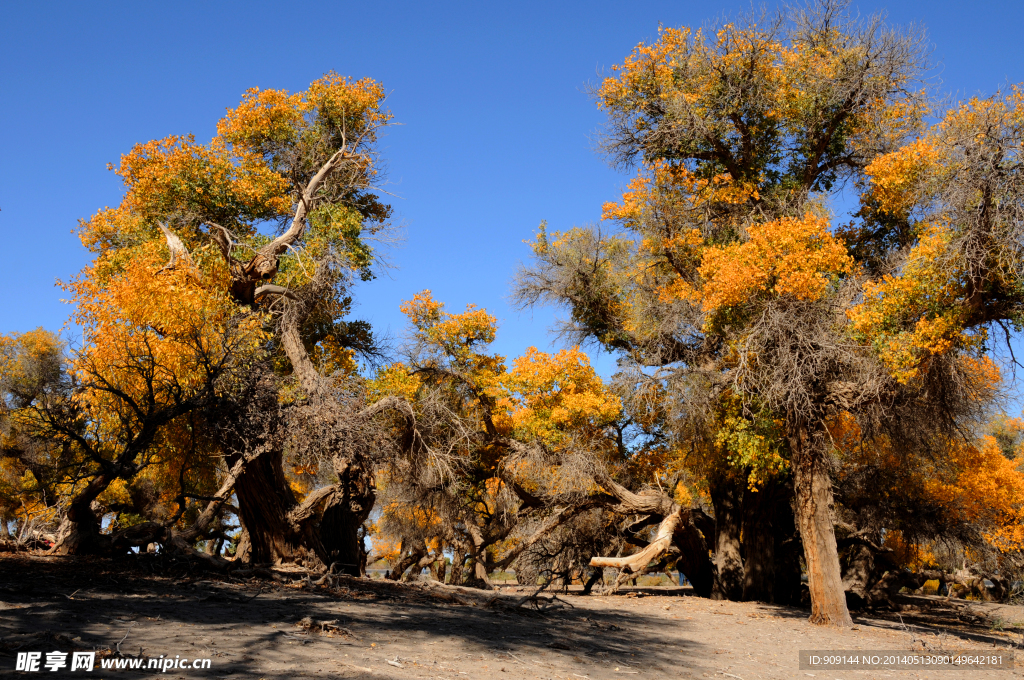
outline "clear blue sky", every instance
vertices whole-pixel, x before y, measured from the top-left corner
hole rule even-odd
[[[610,66],[623,60],[637,42],[655,38],[658,26],[696,25],[750,8],[749,2],[637,2],[307,3],[262,2],[86,3],[6,2],[0,10],[0,226],[3,302],[0,308],[0,334],[42,326],[59,330],[70,313],[54,280],[71,276],[88,261],[73,231],[78,220],[121,200],[121,182],[104,168],[135,144],[170,134],[193,132],[202,141],[213,135],[216,120],[251,86],[300,90],[327,71],[378,79],[391,93],[388,103],[400,122],[383,141],[397,216],[405,226],[405,242],[390,254],[396,270],[359,289],[357,315],[398,337],[405,330],[399,302],[428,287],[455,312],[470,302],[486,307],[502,321],[497,350],[514,356],[530,345],[550,348],[551,309],[519,315],[506,305],[510,281],[518,262],[529,257],[525,244],[543,218],[556,230],[598,220],[602,203],[617,197],[628,178],[609,169],[592,147],[603,118],[583,90]],[[892,23],[918,23],[927,27],[942,89],[957,96],[985,93],[1024,79],[1023,2],[964,2],[929,1],[892,3],[863,2],[853,5],[863,15],[887,8]],[[599,363],[606,374],[612,366],[606,358]]]

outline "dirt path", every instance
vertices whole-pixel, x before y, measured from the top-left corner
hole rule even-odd
[[[1008,647],[900,627],[899,621],[861,618],[856,630],[843,632],[809,625],[803,610],[745,603],[721,603],[688,596],[564,596],[569,606],[541,613],[445,602],[418,588],[349,585],[329,591],[306,584],[283,584],[265,580],[216,581],[199,574],[178,578],[135,571],[126,575],[122,565],[41,557],[0,557],[0,675],[39,676],[13,673],[17,651],[114,650],[118,645],[125,656],[210,658],[211,669],[132,672],[127,670],[59,673],[76,677],[253,678],[483,679],[738,678],[746,680],[765,678],[1007,678],[1023,676],[1021,671],[799,671],[797,652],[802,649],[892,650],[972,648],[1007,653]],[[973,635],[996,640],[1021,636],[977,624]],[[303,617],[330,622],[327,634],[304,629],[299,622]],[[1003,606],[1000,620],[1006,623],[1024,612]]]

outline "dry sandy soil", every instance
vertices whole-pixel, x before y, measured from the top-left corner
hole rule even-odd
[[[16,652],[95,650],[108,657],[119,649],[123,656],[211,658],[210,670],[142,671],[45,672],[46,676],[204,678],[510,679],[709,678],[752,680],[763,678],[1008,678],[1024,676],[1023,668],[1010,671],[937,670],[804,671],[798,668],[799,649],[886,650],[948,650],[969,648],[1006,654],[1023,638],[1024,608],[915,597],[901,614],[855,617],[857,627],[849,632],[808,625],[805,610],[748,603],[715,602],[687,595],[683,588],[642,589],[611,596],[563,595],[542,612],[528,606],[510,608],[522,594],[508,593],[492,602],[423,586],[344,578],[332,587],[291,581],[295,574],[225,579],[149,558],[118,562],[0,554],[0,676],[40,677],[40,673],[15,673]]]

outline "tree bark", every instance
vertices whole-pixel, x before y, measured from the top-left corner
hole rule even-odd
[[[388,578],[395,581],[406,580],[403,577],[408,569],[414,565],[418,564],[421,559],[427,555],[428,549],[423,539],[416,538],[409,541],[408,543],[403,539],[399,557],[391,567]]]
[[[743,600],[791,604],[796,601],[800,587],[800,570],[797,537],[791,502],[793,490],[791,480],[769,480],[761,485],[758,490],[745,489],[743,509],[743,557],[744,567]]]
[[[102,474],[93,478],[87,486],[71,502],[66,513],[62,519],[57,532],[57,539],[50,553],[61,555],[77,555],[96,554],[104,550],[110,539],[101,533],[100,520],[92,509],[92,503],[109,485],[114,480],[110,476]]]
[[[858,609],[868,604],[870,588],[880,579],[876,567],[875,552],[872,547],[862,542],[854,542],[845,549],[842,562],[844,587],[846,592],[848,608]]]
[[[432,568],[433,575],[435,580],[441,583],[445,583],[447,568],[447,563],[443,551],[439,547],[438,554],[439,556]]]
[[[282,451],[266,452],[249,463],[236,481],[235,490],[238,501],[239,519],[245,531],[244,540],[239,544],[238,559],[254,564],[275,564],[297,562],[312,567],[320,567],[314,546],[304,546],[302,536],[296,535],[288,518],[289,514],[297,505],[296,499],[284,476]]]
[[[589,575],[584,582],[582,593],[585,595],[589,595],[592,591],[593,588],[598,582],[603,580],[603,568],[590,569]]]
[[[665,517],[659,526],[658,532],[654,540],[644,548],[636,553],[625,557],[592,557],[589,566],[601,568],[607,567],[623,569],[630,573],[638,573],[652,561],[663,554],[672,544],[673,538],[682,518],[682,508],[677,506],[674,512]]]
[[[833,495],[831,479],[820,441],[802,419],[791,423],[788,435],[791,450],[796,502],[795,512],[802,540],[812,606],[810,621],[815,624],[848,627],[853,625],[847,606],[833,523]]]
[[[671,547],[678,551],[677,564],[693,585],[696,594],[708,598],[711,594],[715,579],[715,568],[709,556],[707,537],[712,534],[713,521],[702,510],[692,508],[684,510],[665,494],[651,493],[632,493],[606,475],[597,475],[594,480],[619,502],[609,507],[612,511],[623,514],[645,514],[663,517],[657,536],[653,542],[640,552],[624,558],[592,558],[589,566],[622,568],[628,565],[631,571],[637,566],[641,569]],[[641,566],[640,559],[646,559]]]
[[[775,545],[775,578],[773,586],[773,603],[795,605],[800,603],[803,590],[801,560],[802,547],[793,510],[793,489],[791,481],[786,484],[785,495],[780,501],[780,510],[776,517],[776,523],[774,527]]]
[[[453,554],[450,585],[462,585],[465,572],[466,563],[470,560],[470,554],[460,549]]]
[[[689,581],[694,589],[694,593],[701,597],[710,597],[715,583],[715,570],[704,534],[691,522],[680,523],[673,537],[673,544],[680,554],[676,561],[677,568]]]
[[[319,527],[320,539],[323,545],[328,565],[337,564],[341,573],[356,576],[363,575],[364,549],[359,530],[370,514],[375,500],[375,488],[372,470],[356,461],[336,459],[334,465],[339,479],[338,490],[326,504]]]
[[[709,488],[715,515],[715,529],[714,562],[716,570],[716,578],[711,597],[716,600],[739,600],[743,592],[744,571],[741,541],[741,529],[743,489],[743,480],[727,477],[719,479]]]
[[[479,527],[467,521],[467,531],[471,542],[469,546],[472,571],[464,577],[463,584],[471,587],[482,588],[490,588],[492,584],[489,578],[487,563],[487,555],[486,550],[488,543]]]
[[[773,602],[775,575],[775,548],[774,515],[777,509],[774,485],[770,482],[761,485],[757,490],[746,489],[744,494],[743,513],[743,569],[742,600],[747,601]]]

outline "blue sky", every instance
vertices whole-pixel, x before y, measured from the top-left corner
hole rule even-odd
[[[514,357],[530,345],[551,348],[552,309],[519,314],[507,305],[510,282],[518,262],[528,258],[527,241],[543,218],[556,230],[599,220],[601,203],[615,199],[629,178],[608,168],[593,146],[603,118],[584,90],[641,41],[656,38],[658,26],[697,25],[750,8],[747,2],[637,2],[348,3],[344,2],[4,3],[0,18],[0,276],[5,293],[0,312],[0,334],[42,326],[59,330],[70,313],[54,280],[71,276],[87,262],[87,254],[72,233],[78,220],[120,200],[121,184],[105,167],[138,142],[191,131],[202,141],[213,135],[216,120],[251,86],[300,90],[327,71],[380,80],[390,93],[389,104],[399,122],[382,141],[397,216],[404,227],[404,242],[390,253],[393,271],[358,289],[358,315],[400,339],[405,324],[397,305],[427,287],[454,312],[474,302],[500,318],[497,350]],[[1024,2],[981,2],[855,2],[861,15],[887,9],[891,23],[917,23],[927,27],[940,88],[956,97],[988,92],[1024,78],[1020,26],[1024,24]],[[613,365],[606,357],[597,362],[605,374]]]

